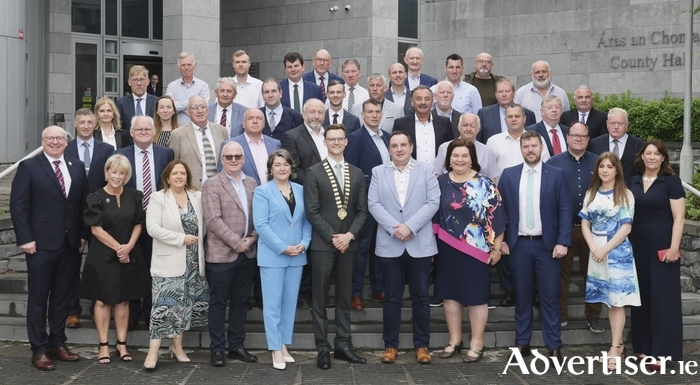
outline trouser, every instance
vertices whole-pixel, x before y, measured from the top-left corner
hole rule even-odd
[[[580,224],[575,224],[572,228],[572,246],[568,248],[567,255],[562,259],[561,266],[560,289],[561,293],[559,302],[561,318],[565,320],[568,316],[568,308],[567,304],[569,296],[570,275],[572,270],[574,255],[578,253],[579,259],[579,266],[584,278],[584,291],[587,279],[587,273],[589,258],[589,248],[582,234]],[[602,311],[602,303],[585,303],[585,315],[586,319],[599,318]]]

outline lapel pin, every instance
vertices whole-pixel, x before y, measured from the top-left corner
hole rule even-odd
[[[105,202],[106,200],[106,203],[110,203],[111,202],[110,198],[106,198]]]
[[[72,162],[69,161],[68,163],[71,167],[72,166]]]

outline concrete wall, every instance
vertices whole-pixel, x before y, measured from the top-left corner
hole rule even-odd
[[[72,88],[73,84],[72,76],[75,59],[72,55],[71,24],[71,0],[54,0],[49,2],[49,30],[47,35],[48,43],[48,74],[47,105],[48,115],[45,125],[54,124],[54,114],[63,114],[65,121],[64,127],[70,132],[74,132],[72,117],[75,105]],[[37,143],[29,152],[41,144]]]
[[[489,52],[494,58],[494,73],[507,76],[520,86],[532,80],[529,74],[533,62],[540,59],[547,60],[551,65],[554,83],[571,92],[580,84],[589,84],[595,93],[610,94],[631,90],[636,95],[649,98],[660,98],[667,89],[673,96],[682,96],[684,88],[683,54],[685,49],[678,36],[685,33],[687,14],[681,12],[688,7],[688,0],[549,0],[527,1],[491,0],[438,0],[431,2],[421,2],[420,42],[426,55],[425,72],[444,77],[444,59],[453,52],[465,57],[465,72],[471,72],[474,58],[480,52]],[[696,56],[700,49],[700,34],[694,43],[695,57],[693,83],[694,95],[700,96],[700,59]],[[695,15],[695,32],[700,33],[700,17]]]

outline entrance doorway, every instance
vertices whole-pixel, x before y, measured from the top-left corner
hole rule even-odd
[[[129,72],[134,65],[140,65],[145,67],[149,73],[149,78],[157,74],[160,83],[162,80],[162,57],[146,56],[124,55],[123,58],[123,85],[124,95],[131,92],[128,82]],[[165,93],[165,89],[162,88],[163,84],[161,83],[160,84],[159,90],[162,90],[161,94],[156,96],[161,96]]]

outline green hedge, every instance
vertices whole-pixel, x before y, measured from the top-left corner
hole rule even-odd
[[[646,100],[640,97],[632,97],[630,90],[620,95],[609,95],[602,97],[597,92],[594,96],[594,108],[603,111],[607,111],[614,107],[624,108],[628,113],[629,117],[629,133],[643,139],[656,138],[666,142],[682,142],[683,134],[683,99],[666,95],[661,100]],[[694,99],[692,105],[691,142],[700,142],[700,99]],[[573,94],[568,94],[572,109],[575,108]]]

